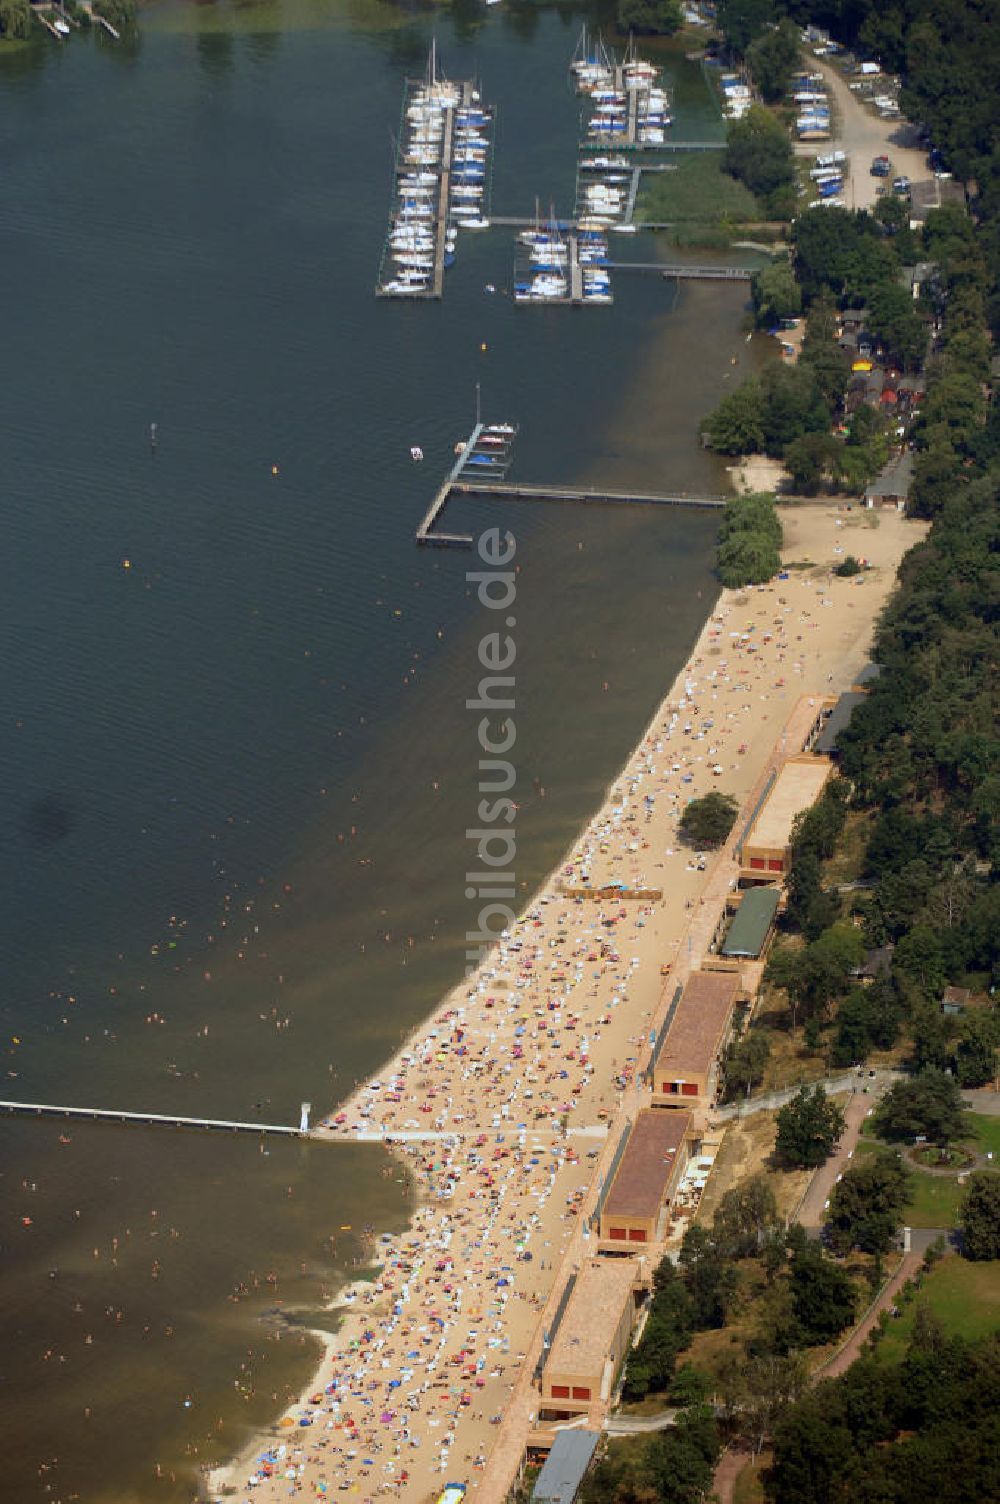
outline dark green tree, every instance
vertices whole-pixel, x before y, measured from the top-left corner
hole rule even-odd
[[[694,1311],[689,1295],[672,1262],[664,1258],[655,1271],[650,1309],[642,1336],[628,1358],[623,1391],[628,1399],[640,1399],[650,1392],[662,1392],[672,1382],[677,1354],[689,1344],[695,1323]]]
[[[832,1341],[853,1321],[856,1307],[856,1294],[853,1282],[847,1273],[825,1257],[818,1243],[806,1242],[793,1255],[790,1268],[790,1281],[793,1315],[799,1338],[806,1345],[820,1344]]]
[[[822,1086],[802,1087],[795,1097],[778,1111],[775,1151],[779,1160],[789,1168],[815,1168],[828,1158],[844,1130],[845,1122],[844,1115],[837,1103],[828,1098]]]
[[[760,381],[754,376],[724,398],[705,422],[705,435],[710,448],[719,453],[734,455],[759,452],[764,445],[764,396]]]
[[[771,1233],[779,1224],[776,1201],[773,1190],[764,1175],[758,1175],[724,1192],[713,1218],[711,1239],[722,1257],[729,1260],[739,1260],[757,1256]]]
[[[988,1172],[974,1172],[969,1178],[959,1213],[963,1255],[972,1260],[994,1260],[1000,1258],[1000,1174]]]
[[[963,1105],[959,1086],[953,1078],[933,1069],[925,1069],[918,1076],[894,1082],[883,1098],[874,1118],[876,1129],[881,1136],[891,1141],[907,1141],[922,1135],[935,1144],[946,1145],[963,1132]]]
[[[723,160],[724,169],[756,195],[766,196],[794,182],[794,156],[785,130],[763,106],[752,105],[745,116],[730,123],[727,132],[727,145]]]
[[[12,41],[27,39],[30,35],[33,23],[33,15],[29,0],[0,0],[0,36]]]
[[[681,27],[683,16],[679,0],[618,0],[617,13],[619,31],[626,33],[672,35]]]
[[[685,1232],[678,1258],[680,1271],[691,1302],[695,1325],[701,1329],[721,1327],[725,1323],[726,1315],[736,1289],[737,1275],[731,1263],[722,1256],[711,1234],[696,1223]]]
[[[683,811],[679,825],[679,832],[685,840],[699,847],[712,847],[720,845],[725,841],[731,830],[739,810],[738,802],[728,795],[713,791],[708,794],[690,801]]]
[[[723,1062],[726,1101],[748,1096],[753,1088],[761,1084],[771,1052],[770,1041],[766,1033],[760,1030],[752,1030],[743,1038],[733,1043],[727,1048]]]
[[[800,314],[802,305],[801,294],[793,269],[786,260],[778,260],[755,272],[751,280],[751,291],[756,321],[760,328],[768,329],[778,321],[796,317]]]
[[[961,1035],[955,1051],[955,1072],[960,1086],[964,1088],[975,1088],[984,1086],[992,1082],[997,1074],[998,1024],[995,1013],[972,1013],[963,1024]]]
[[[788,88],[791,77],[799,63],[801,43],[799,32],[794,22],[786,18],[775,27],[760,34],[747,48],[746,59],[750,73],[764,100],[769,103],[775,103],[783,98]]]
[[[717,22],[728,44],[740,55],[745,54],[751,43],[764,32],[769,23],[774,19],[774,0],[719,0],[716,11]]]
[[[855,1247],[867,1253],[882,1254],[890,1249],[902,1223],[903,1212],[910,1196],[911,1176],[897,1153],[880,1153],[861,1160],[844,1173],[833,1189],[825,1230],[830,1247],[842,1254]]]
[[[676,1504],[699,1504],[708,1497],[715,1465],[721,1452],[721,1442],[717,1425],[710,1409],[704,1405],[684,1411],[673,1428],[656,1433],[647,1453],[647,1465],[649,1480],[655,1490],[653,1497]]]

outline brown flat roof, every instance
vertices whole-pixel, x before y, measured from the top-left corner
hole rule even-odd
[[[691,1112],[669,1112],[648,1108],[640,1112],[630,1135],[627,1147],[605,1202],[603,1212],[604,1216],[655,1217],[663,1200],[668,1182],[691,1121]]]
[[[805,756],[787,761],[782,768],[772,789],[745,842],[745,847],[782,848],[788,845],[794,820],[799,813],[811,807],[818,797],[831,771],[830,759],[818,756]]]
[[[656,1067],[656,1074],[666,1073],[668,1079],[688,1079],[692,1074],[708,1072],[734,1003],[739,983],[738,974],[731,972],[699,972],[692,973],[685,987]]]
[[[545,1365],[546,1372],[599,1375],[610,1353],[624,1307],[631,1296],[638,1272],[638,1263],[632,1259],[601,1259],[587,1262],[581,1270]]]

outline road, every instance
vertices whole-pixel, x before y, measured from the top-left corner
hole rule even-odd
[[[875,206],[878,185],[887,181],[870,176],[872,158],[882,154],[890,156],[894,175],[907,175],[913,182],[930,180],[931,175],[925,150],[918,144],[916,128],[905,120],[885,120],[861,104],[838,69],[818,59],[809,59],[810,69],[823,72],[835,110],[836,138],[828,143],[801,145],[799,151],[810,156],[835,149],[843,149],[848,157],[848,171],[844,197],[849,208],[870,209]]]
[[[1000,1116],[1000,1094],[993,1089],[982,1089],[970,1090],[963,1093],[963,1100],[966,1106],[975,1113],[990,1116]]]
[[[852,1098],[845,1111],[846,1127],[837,1148],[827,1161],[817,1169],[799,1206],[796,1220],[808,1230],[818,1229],[823,1224],[825,1206],[838,1177],[848,1167],[864,1121],[873,1104],[871,1096],[858,1093]]]

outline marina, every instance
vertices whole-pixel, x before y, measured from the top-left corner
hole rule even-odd
[[[487,228],[490,221],[485,217],[492,113],[483,103],[473,81],[454,84],[438,75],[436,47],[432,47],[425,79],[405,82],[395,162],[393,205],[376,288],[378,297],[441,299],[445,271],[455,263],[459,230]]]
[[[663,148],[665,132],[672,124],[670,101],[659,69],[651,62],[638,58],[631,43],[625,59],[620,61],[600,41],[590,44],[585,26],[569,68],[578,93],[589,96],[591,110],[585,129],[584,144],[588,146],[613,146],[640,151]]]

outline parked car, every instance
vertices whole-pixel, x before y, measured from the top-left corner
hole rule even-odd
[[[885,155],[879,155],[874,158],[872,162],[870,171],[872,176],[881,177],[889,177],[891,170],[891,166],[889,157]]]
[[[893,180],[892,187],[894,193],[900,196],[909,197],[911,189],[911,181],[906,175],[900,175]]]

